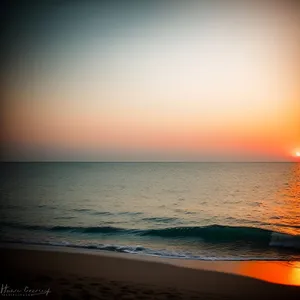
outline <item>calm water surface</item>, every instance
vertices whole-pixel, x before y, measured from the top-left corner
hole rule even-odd
[[[296,163],[1,163],[0,237],[2,241],[71,246],[178,258],[243,260],[264,259],[300,260],[300,165]]]

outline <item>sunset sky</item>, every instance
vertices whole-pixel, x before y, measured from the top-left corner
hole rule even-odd
[[[108,161],[283,161],[297,160],[296,155],[300,150],[300,11],[296,1],[105,1],[51,1],[47,4],[27,6],[13,14],[7,24],[8,29],[6,63],[1,74],[4,87],[2,149],[5,160],[85,160]]]

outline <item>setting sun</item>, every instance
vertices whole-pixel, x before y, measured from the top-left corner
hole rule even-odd
[[[296,157],[300,157],[300,151],[299,151],[297,152],[296,153]]]

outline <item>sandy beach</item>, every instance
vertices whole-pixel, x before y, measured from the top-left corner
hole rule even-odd
[[[90,251],[80,251],[76,249],[66,249],[59,247],[4,245],[0,248],[1,254],[1,297],[9,293],[13,296],[29,293],[52,299],[242,299],[297,299],[300,292],[300,287],[280,284],[275,284],[225,271],[224,265],[230,266],[235,262],[204,262],[201,270],[201,262],[197,262],[196,269],[177,264],[172,261],[166,259],[126,254]]]

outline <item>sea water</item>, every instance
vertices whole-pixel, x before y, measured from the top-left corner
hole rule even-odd
[[[84,248],[176,258],[208,260],[300,260],[300,164],[294,163],[128,163],[75,163],[71,162],[59,163],[1,163],[0,241],[4,242],[55,245]]]

